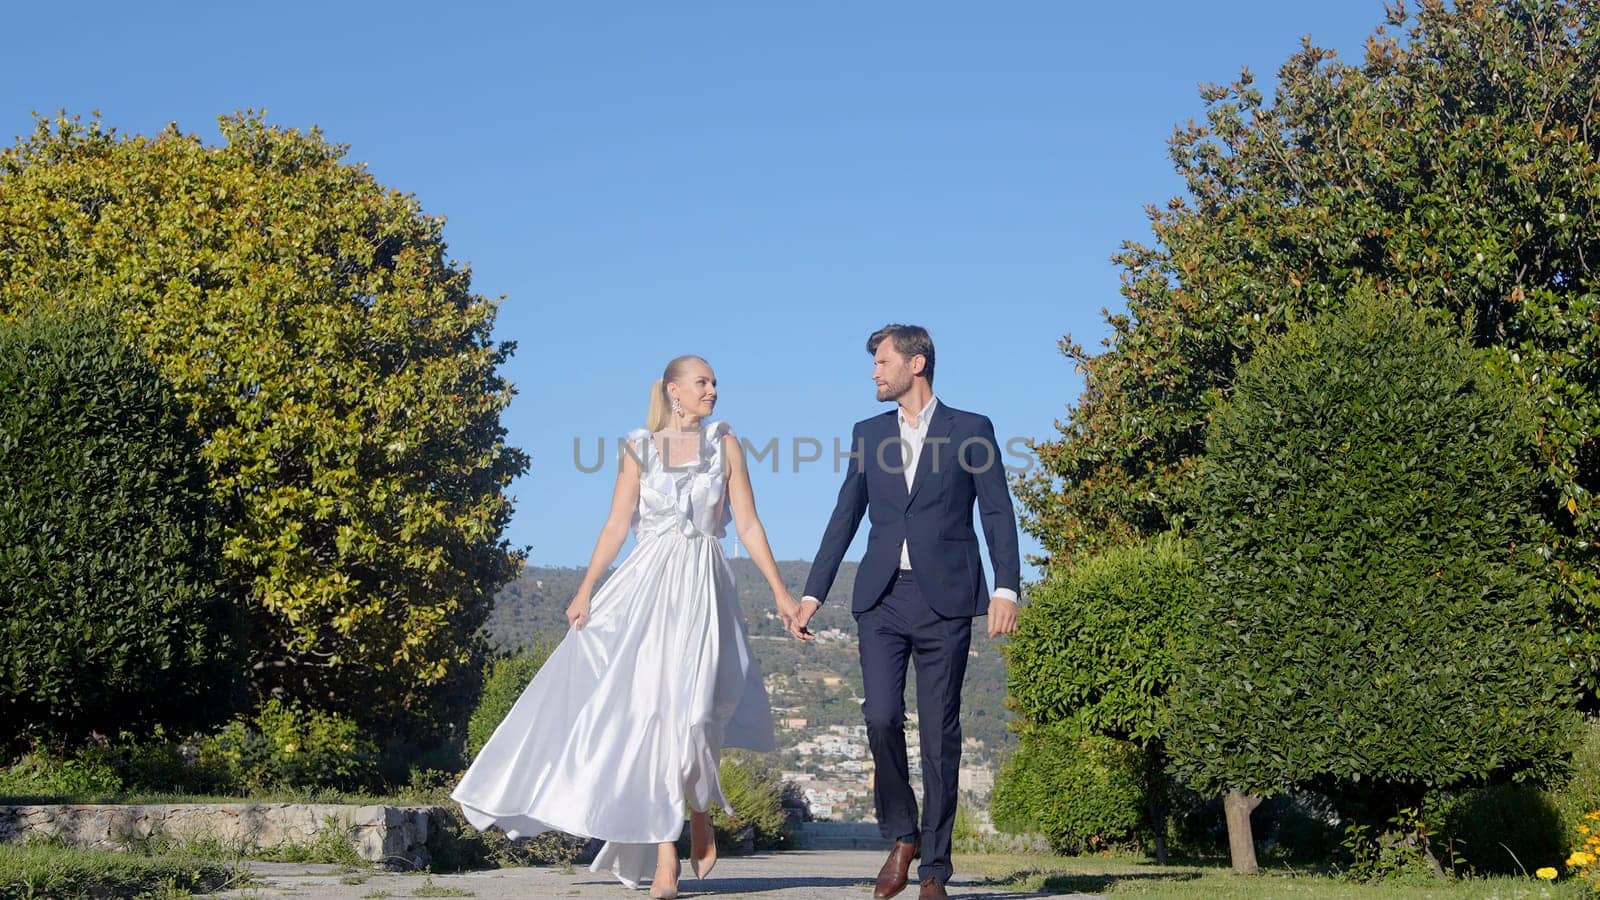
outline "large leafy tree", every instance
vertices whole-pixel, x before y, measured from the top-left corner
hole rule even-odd
[[[95,731],[106,734],[163,726],[180,729],[209,725],[230,711],[242,684],[237,611],[219,581],[218,531],[196,436],[180,403],[142,352],[118,338],[109,320],[94,316],[51,316],[0,323],[0,558],[0,721],[0,754],[33,740],[75,741]]]
[[[144,350],[189,410],[221,519],[224,574],[252,613],[261,634],[252,660],[258,688],[423,736],[465,719],[457,683],[478,671],[472,641],[497,589],[520,563],[501,536],[511,508],[503,487],[527,466],[524,454],[506,445],[499,417],[513,392],[498,370],[513,347],[491,340],[496,304],[471,292],[469,272],[445,256],[441,219],[425,215],[414,198],[386,188],[315,130],[306,133],[269,126],[256,114],[221,119],[222,145],[210,146],[172,127],[154,137],[125,139],[95,121],[41,119],[34,133],[0,154],[0,318],[30,314],[41,301],[111,310],[128,339]]]
[[[1417,802],[1425,789],[1555,772],[1570,749],[1576,717],[1558,643],[1549,626],[1544,569],[1535,551],[1541,523],[1531,498],[1539,475],[1530,449],[1526,400],[1451,328],[1437,327],[1407,299],[1367,295],[1267,343],[1239,373],[1232,401],[1212,422],[1202,469],[1204,493],[1196,527],[1202,584],[1167,743],[1178,775],[1201,791],[1263,794],[1307,784],[1376,786],[1377,809]]]
[[[1427,0],[1414,15],[1397,5],[1355,62],[1308,43],[1285,63],[1270,103],[1247,70],[1232,84],[1203,89],[1206,115],[1176,130],[1170,149],[1188,192],[1149,212],[1155,241],[1125,244],[1119,254],[1126,310],[1107,316],[1113,333],[1097,354],[1066,338],[1061,347],[1085,375],[1085,390],[1055,440],[1038,444],[1041,472],[1017,486],[1027,526],[1051,557],[1063,559],[1194,522],[1196,462],[1204,451],[1211,409],[1232,392],[1238,366],[1291,321],[1341,304],[1353,287],[1371,285],[1447,312],[1539,399],[1535,439],[1543,467],[1535,489],[1541,513],[1551,525],[1549,551],[1572,622],[1583,623],[1600,608],[1600,366],[1600,209],[1600,5],[1591,0]],[[1600,685],[1600,634],[1580,623],[1574,634],[1590,691]]]

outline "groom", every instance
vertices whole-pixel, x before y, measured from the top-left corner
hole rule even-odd
[[[860,421],[854,426],[848,471],[809,574],[799,614],[789,627],[798,638],[825,598],[864,514],[870,517],[868,544],[856,574],[851,610],[857,621],[865,697],[863,711],[875,768],[875,810],[883,835],[895,841],[876,882],[874,897],[888,899],[905,888],[911,859],[920,856],[921,899],[946,898],[961,749],[960,694],[971,638],[971,618],[988,613],[988,636],[1011,633],[1016,626],[1020,563],[1014,514],[991,422],[985,416],[944,406],[932,394],[935,352],[928,331],[917,326],[892,324],[874,333],[867,342],[879,401],[895,401],[898,409]],[[909,775],[905,738],[905,684],[908,660],[916,665],[924,805],[920,822]],[[996,590],[988,592],[971,512],[976,501],[995,574]]]

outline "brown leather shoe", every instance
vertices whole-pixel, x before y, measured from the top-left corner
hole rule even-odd
[[[907,885],[909,868],[912,860],[920,856],[920,842],[907,842],[896,840],[893,845],[886,861],[877,878],[873,895],[876,900],[886,900],[898,894]]]
[[[948,895],[942,880],[938,878],[928,878],[921,882],[919,900],[948,900]]]

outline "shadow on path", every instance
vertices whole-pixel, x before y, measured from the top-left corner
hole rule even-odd
[[[794,876],[777,875],[765,877],[713,877],[702,880],[689,876],[679,881],[679,897],[734,897],[806,890],[806,896],[815,896],[811,892],[827,890],[830,896],[870,897],[875,879],[862,877]],[[1007,879],[970,880],[958,874],[954,883],[946,886],[952,900],[965,897],[975,900],[1025,900],[1079,893],[1099,893],[1115,881],[1135,878],[1186,880],[1197,876],[1185,873],[1157,874],[1128,875],[1054,876],[1047,880],[1043,891],[1007,890],[1001,886]],[[595,879],[574,880],[573,886],[616,886],[614,879]],[[919,886],[914,877],[897,899],[915,900]]]

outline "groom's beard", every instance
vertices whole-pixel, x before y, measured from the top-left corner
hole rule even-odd
[[[878,399],[881,401],[898,401],[910,388],[910,381],[902,385],[886,384],[878,388]]]

